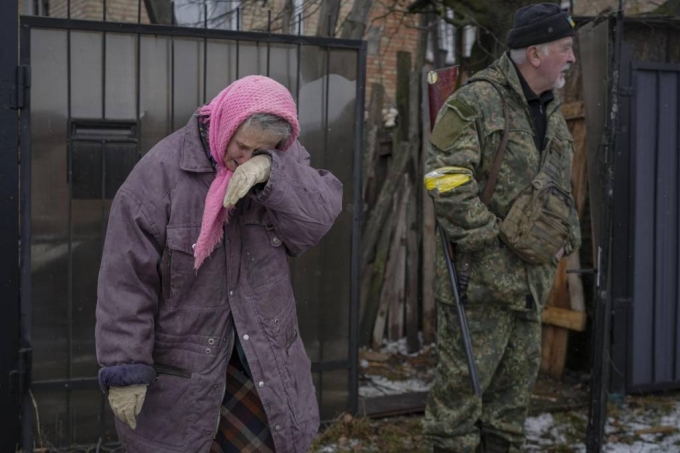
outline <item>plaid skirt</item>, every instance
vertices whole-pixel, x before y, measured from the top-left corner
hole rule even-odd
[[[273,440],[264,409],[257,394],[254,384],[248,373],[247,368],[243,366],[235,347],[227,368],[225,396],[222,403],[219,427],[209,453],[275,453]]]

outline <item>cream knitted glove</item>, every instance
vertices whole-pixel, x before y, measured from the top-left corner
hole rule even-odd
[[[253,157],[239,166],[234,172],[229,184],[225,195],[223,204],[226,209],[235,205],[254,185],[265,182],[269,179],[271,167],[271,158],[266,155],[262,154]]]
[[[110,405],[114,413],[121,421],[125,423],[133,430],[136,428],[136,418],[140,412],[145,399],[147,389],[147,385],[143,384],[139,385],[133,385],[121,387],[110,387],[108,397]]]

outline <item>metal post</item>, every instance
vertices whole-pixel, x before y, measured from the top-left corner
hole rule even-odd
[[[358,413],[358,362],[360,311],[361,246],[362,198],[362,184],[363,154],[365,82],[367,49],[366,42],[362,42],[357,57],[357,88],[355,108],[354,166],[353,206],[355,207],[353,214],[352,243],[350,286],[351,290],[350,309],[350,331],[349,335],[350,349],[349,405],[351,413]]]
[[[18,141],[18,115],[12,104],[17,93],[18,51],[18,2],[6,1],[0,3],[0,59],[3,63],[0,67],[0,254],[0,287],[2,291],[1,306],[3,323],[0,333],[0,451],[14,451],[19,441],[21,400],[22,374],[19,368],[20,329],[19,220]]]

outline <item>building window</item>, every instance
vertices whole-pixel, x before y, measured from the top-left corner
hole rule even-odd
[[[438,49],[437,50],[441,52],[445,52],[445,63],[448,65],[452,65],[456,63],[456,27],[452,24],[441,18],[437,18]],[[428,34],[428,39],[426,55],[426,60],[430,62],[434,62],[434,48],[432,36],[432,33]],[[454,11],[448,7],[446,10],[446,17],[450,19],[454,19]]]
[[[304,29],[304,0],[293,0],[294,28],[294,33],[301,35],[303,35],[305,30]]]
[[[471,57],[472,48],[476,40],[477,28],[476,26],[466,25],[463,30],[463,47],[462,52],[464,57],[467,58]]]

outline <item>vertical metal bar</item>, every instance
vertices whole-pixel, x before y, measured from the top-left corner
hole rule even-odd
[[[205,104],[207,101],[207,46],[208,42],[206,36],[203,41],[203,103]],[[207,12],[208,14],[207,6],[207,2],[208,1],[204,0],[204,29],[208,28]]]
[[[141,103],[141,34],[137,34],[136,53],[136,98],[135,102],[136,108],[135,113],[135,117],[137,125],[136,129],[137,143],[137,155],[138,159],[141,158],[141,121],[140,117]]]
[[[106,174],[107,170],[106,161],[106,141],[102,140],[100,143],[101,169],[101,189],[100,212],[101,216],[100,229],[100,237],[102,240],[100,246],[103,251],[103,241],[106,232],[105,230],[106,226],[104,221],[106,216],[106,206],[105,201],[107,197],[106,188]]]
[[[657,308],[659,289],[661,278],[657,272],[659,267],[657,262],[658,252],[657,245],[658,233],[657,229],[659,212],[659,191],[658,182],[660,159],[659,139],[660,127],[659,115],[661,102],[660,95],[660,82],[659,71],[655,71],[655,96],[656,100],[655,105],[655,125],[656,135],[654,138],[654,159],[655,163],[654,170],[653,204],[654,214],[653,221],[655,225],[651,244],[653,253],[653,260],[652,262],[654,279],[654,283],[652,287],[652,331],[650,332],[652,343],[651,359],[652,365],[652,382],[649,384],[656,384],[657,378],[656,348],[657,314]]]
[[[20,288],[20,329],[21,337],[20,348],[25,351],[32,351],[32,290],[31,267],[31,246],[32,242],[31,231],[31,177],[32,163],[30,127],[31,114],[30,87],[24,92],[24,107],[20,112],[20,160],[21,178],[20,182],[21,192],[21,236],[20,245],[21,249]],[[24,451],[31,451],[33,447],[33,436],[34,414],[30,391],[31,377],[29,372],[26,379],[29,387],[22,396],[22,445]],[[30,67],[30,43],[31,29],[23,26],[20,31],[20,64]]]
[[[170,64],[171,78],[170,94],[171,98],[171,106],[170,129],[170,133],[174,132],[175,112],[175,96],[174,87],[175,83],[174,78],[175,67],[174,62],[175,53],[174,46],[174,36],[170,36],[171,44],[171,60]],[[175,24],[175,12],[174,1],[175,0],[171,1],[172,8],[171,25],[174,26]]]
[[[678,366],[678,330],[680,327],[680,323],[678,322],[680,313],[680,307],[678,302],[678,296],[680,296],[680,291],[678,291],[678,284],[676,281],[676,297],[674,306],[675,308],[675,323],[673,349],[673,377],[676,382],[679,377],[677,372]],[[678,127],[676,127],[676,150],[678,155],[680,155],[680,89],[676,89],[676,115],[678,115]],[[680,86],[680,71],[675,71],[676,81],[675,87]],[[680,240],[676,244],[676,251],[675,256],[680,258]],[[680,191],[680,185],[676,180],[676,196],[679,201],[680,199],[680,195],[677,195]],[[676,163],[676,174],[680,174],[680,159],[678,159]],[[680,209],[676,221],[677,228],[680,230]],[[680,268],[680,260],[676,259],[676,276]]]
[[[142,0],[138,0],[138,6],[137,23],[140,24],[141,22],[141,8]]]
[[[301,44],[297,44],[297,52],[296,59],[297,67],[296,90],[296,105],[297,113],[299,116],[300,106],[300,93],[301,85],[300,81],[301,77]],[[298,30],[299,33],[299,27]]]
[[[203,43],[203,104],[207,103],[207,48],[208,42],[207,38],[204,38]]]
[[[67,296],[66,300],[67,324],[67,380],[71,381],[72,375],[72,309],[73,287],[73,256],[72,252],[73,230],[72,220],[73,214],[73,168],[72,164],[73,148],[73,143],[71,139],[70,151],[67,156],[68,182],[68,199],[67,242]],[[68,424],[67,431],[67,444],[71,446],[73,433],[72,418],[71,388],[68,388],[66,397],[67,405],[66,415]],[[71,129],[69,128],[68,134],[71,135]]]
[[[236,39],[236,79],[240,79],[240,41]]]
[[[67,19],[70,19],[71,17],[71,0],[67,0]]]
[[[270,74],[270,44],[268,41],[266,44],[266,75],[269,76]],[[270,33],[271,31],[271,10],[268,10],[267,28],[267,32]]]
[[[322,168],[326,168],[326,160],[328,153],[328,122],[329,118],[328,114],[329,88],[330,56],[330,47],[325,47],[325,56],[326,60],[325,65],[325,83],[323,86],[325,92],[322,98],[322,113],[323,143],[323,148],[322,159],[320,159],[319,166]],[[324,354],[325,328],[322,332],[319,344],[319,353],[320,361],[324,363]],[[322,408],[323,406],[323,399],[324,389],[323,380],[324,372],[320,370],[319,374],[320,384],[320,399],[319,403]],[[326,248],[322,242],[320,245],[320,257],[325,257]]]
[[[108,0],[102,0],[103,2],[103,22],[106,22],[107,20],[107,5],[106,1]]]
[[[175,55],[174,36],[171,36],[171,62],[170,66],[171,76],[171,88],[170,86],[171,94],[171,109],[170,128],[170,132],[174,132],[175,118]]]
[[[107,35],[105,31],[102,34],[102,84],[101,91],[102,113],[102,119],[106,119],[106,111],[105,107],[106,95],[106,46],[107,39],[106,41]]]
[[[358,410],[358,353],[360,310],[361,243],[361,215],[363,211],[362,202],[362,183],[363,178],[362,171],[363,167],[364,123],[366,64],[367,51],[366,42],[362,42],[361,46],[358,52],[357,65],[355,113],[354,162],[354,183],[352,204],[356,208],[353,212],[352,234],[351,241],[351,267],[350,286],[351,290],[349,334],[350,347],[349,404],[351,413],[355,414]]]
[[[19,61],[18,22],[18,1],[0,1],[0,38],[2,42],[0,49],[0,84],[3,88],[3,101],[0,105],[0,123],[6,133],[0,134],[0,193],[0,233],[4,239],[0,244],[0,287],[2,287],[2,318],[7,321],[0,330],[0,409],[0,451],[14,451],[20,439],[21,427],[19,420],[21,405],[20,395],[11,392],[12,376],[20,376],[19,369],[20,326],[16,321],[20,316],[20,291],[19,234],[20,222],[18,201],[20,196],[19,189],[19,172],[17,167],[18,141],[16,132],[18,127],[18,116],[16,110],[11,109],[9,100],[4,98],[10,94],[9,88],[15,86],[17,66]]]
[[[67,169],[68,193],[67,247],[67,338],[67,378],[69,381],[72,377],[72,308],[73,286],[72,251],[72,198],[73,192],[72,183],[73,179],[72,168],[73,143],[71,137],[71,127],[70,127],[72,111],[72,60],[71,37],[71,31],[67,29],[67,111],[69,128],[67,131]],[[72,418],[71,390],[67,390],[66,400],[67,402],[67,419],[69,424],[68,431],[68,443],[70,444],[73,431]],[[103,36],[102,41],[106,40]],[[104,73],[104,67],[101,72]],[[104,89],[102,85],[102,94]]]

